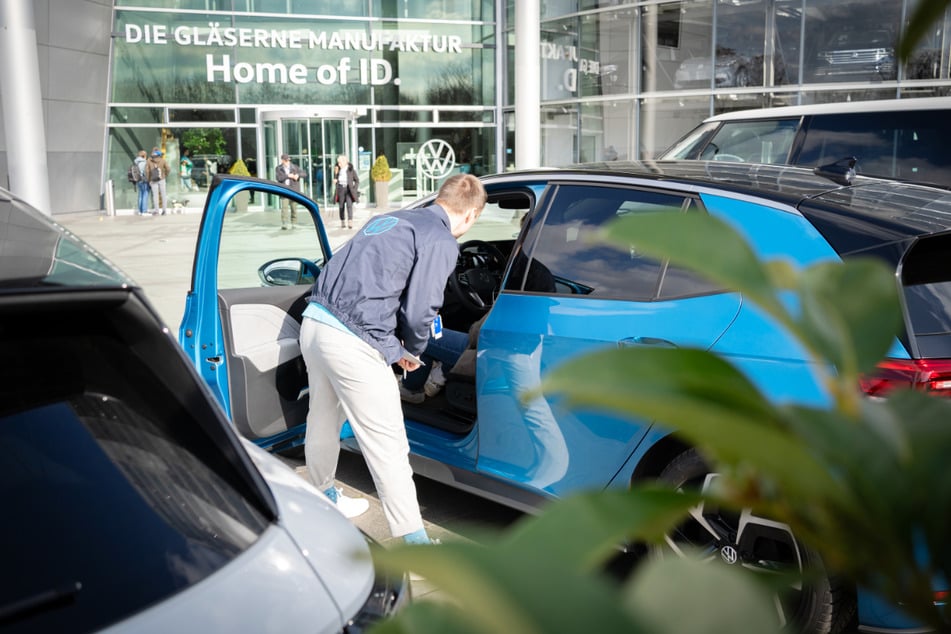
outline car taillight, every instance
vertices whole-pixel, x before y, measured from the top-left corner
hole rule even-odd
[[[888,359],[878,364],[876,373],[865,377],[861,381],[861,390],[871,396],[882,396],[894,389],[905,387],[931,392],[944,396],[951,396],[951,359],[930,359],[924,360]]]

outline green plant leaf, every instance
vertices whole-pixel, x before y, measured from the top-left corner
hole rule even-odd
[[[649,621],[660,634],[702,633],[707,634],[755,634],[778,633],[781,629],[778,613],[773,606],[773,597],[745,570],[680,557],[658,559],[646,563],[637,571],[625,588],[623,599],[630,611]]]
[[[530,517],[518,523],[504,538],[505,548],[515,556],[519,553],[538,551],[538,556],[545,556],[546,552],[557,552],[567,565],[575,567],[579,570],[593,570],[617,552],[618,546],[630,540],[656,542],[680,522],[688,510],[700,502],[700,495],[678,493],[667,488],[644,488],[629,490],[612,490],[573,496],[549,507],[540,518]],[[584,535],[584,539],[564,540],[565,535]]]
[[[811,349],[824,351],[828,359],[832,361],[847,389],[853,392],[861,374],[872,371],[894,342],[901,323],[897,288],[893,272],[877,260],[855,259],[844,262],[830,262],[814,265],[805,270],[800,277],[801,314],[796,318],[799,333],[808,341]]]
[[[940,22],[947,8],[951,4],[951,0],[921,0],[912,14],[907,26],[901,34],[898,45],[898,57],[900,62],[906,61],[911,55],[916,45]]]
[[[467,615],[471,631],[492,634],[503,632],[514,634],[566,634],[589,630],[595,623],[600,631],[637,633],[649,631],[638,622],[636,615],[629,614],[618,599],[618,586],[597,575],[585,574],[563,561],[556,550],[535,549],[517,553],[506,547],[487,547],[475,544],[453,542],[437,546],[399,546],[377,553],[373,559],[387,569],[413,570],[435,586]],[[566,533],[561,538],[562,543],[586,539],[586,535]],[[438,630],[420,629],[415,631],[433,632]]]

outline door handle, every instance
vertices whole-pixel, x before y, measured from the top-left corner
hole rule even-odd
[[[671,348],[677,348],[676,344],[666,339],[651,337],[629,337],[618,341],[618,348],[633,347],[648,347]]]

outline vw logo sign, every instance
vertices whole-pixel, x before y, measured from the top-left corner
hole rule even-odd
[[[430,179],[438,180],[448,175],[455,164],[455,155],[451,146],[446,142],[440,139],[432,139],[422,145],[417,154],[417,164],[421,172]]]
[[[720,550],[721,559],[726,563],[732,565],[737,563],[738,559],[738,553],[736,549],[732,546],[725,546]]]

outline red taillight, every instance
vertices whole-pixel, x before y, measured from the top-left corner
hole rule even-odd
[[[943,607],[947,605],[949,595],[949,591],[945,590],[941,591],[934,591],[934,605],[939,607]]]
[[[947,396],[951,396],[951,359],[935,359],[921,360],[889,359],[878,364],[878,371],[873,375],[864,377],[861,381],[861,389],[867,394],[873,396],[882,396],[894,389],[903,388],[912,388]]]

